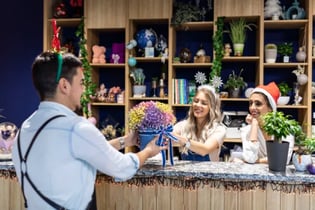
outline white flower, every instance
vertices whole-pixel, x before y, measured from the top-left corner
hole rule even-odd
[[[221,81],[221,77],[215,76],[214,76],[212,80],[210,82],[215,89],[216,89],[220,88],[223,84],[222,79]]]
[[[207,79],[206,78],[205,73],[201,72],[198,71],[195,75],[194,78],[195,76],[196,83],[202,84],[201,85],[205,83]]]

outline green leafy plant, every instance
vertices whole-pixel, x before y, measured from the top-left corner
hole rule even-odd
[[[303,131],[301,126],[300,126],[295,135],[295,146],[299,147],[298,148],[296,151],[297,154],[301,155],[312,154],[314,151],[315,153],[315,138],[313,137],[307,137],[307,136],[304,131]]]
[[[79,43],[80,51],[80,59],[81,59],[84,71],[83,70],[84,75],[84,79],[83,83],[85,87],[85,89],[82,95],[81,100],[82,111],[84,116],[87,117],[91,117],[92,115],[91,111],[89,108],[89,104],[91,100],[90,96],[94,95],[96,89],[96,85],[92,80],[92,68],[89,63],[87,50],[86,49],[86,43],[87,41],[85,37],[84,24],[84,16],[83,18],[82,16],[81,21],[75,34],[80,39]]]
[[[282,142],[282,138],[283,138],[289,135],[294,135],[295,137],[297,133],[300,132],[300,126],[296,120],[292,119],[290,115],[286,115],[282,112],[280,111],[276,111],[274,112],[269,112],[266,114],[262,116],[263,122],[263,129],[269,136],[273,136],[274,137],[274,141],[278,141],[280,143]]]
[[[278,87],[281,94],[281,96],[285,96],[289,95],[289,93],[292,89],[286,82],[282,82],[278,84]]]
[[[223,35],[224,21],[225,17],[218,17],[216,22],[215,23],[217,27],[217,29],[214,34],[213,37],[213,46],[215,55],[214,58],[212,67],[212,71],[210,73],[209,77],[209,81],[212,81],[212,84],[215,79],[215,78],[219,78],[221,77],[222,61],[222,60],[224,56],[223,37]],[[219,87],[216,87],[216,89],[217,91]]]
[[[146,76],[145,75],[143,71],[143,69],[139,68],[135,68],[131,70],[130,76],[132,79],[133,85],[144,85],[144,81]]]
[[[237,74],[236,75],[234,69],[232,72],[229,76],[226,83],[225,83],[224,87],[227,89],[243,88],[247,86],[247,83],[246,83],[241,75],[241,74],[243,71],[243,70],[242,68],[238,75]]]
[[[176,26],[178,26],[186,22],[197,21],[200,19],[201,13],[201,12],[197,6],[193,5],[189,2],[190,3],[179,2],[175,2],[173,6],[174,11],[174,15],[172,19],[172,24]]]
[[[286,42],[282,43],[281,43],[277,45],[277,50],[280,55],[285,56],[290,56],[293,52],[293,43],[289,43]]]
[[[246,31],[247,29],[252,31],[252,26],[255,26],[256,28],[256,25],[252,23],[246,23],[246,20],[243,18],[238,19],[240,20],[232,20],[230,23],[230,29],[229,33],[231,40],[234,44],[237,43],[245,43],[246,37]]]

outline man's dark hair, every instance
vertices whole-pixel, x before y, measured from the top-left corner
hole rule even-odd
[[[56,81],[59,62],[58,59],[58,54],[54,52],[44,52],[37,56],[32,66],[32,77],[34,86],[38,92],[41,100],[52,97],[54,96],[59,79]],[[82,63],[79,58],[70,53],[66,53],[62,55],[62,65],[60,78],[64,78],[71,83],[74,76],[78,67],[82,67]]]

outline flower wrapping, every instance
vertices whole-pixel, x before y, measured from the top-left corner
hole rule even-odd
[[[129,112],[129,128],[133,130],[137,130],[139,132],[139,136],[146,136],[147,140],[152,140],[153,136],[159,135],[158,141],[156,143],[157,145],[162,146],[166,144],[166,138],[170,139],[168,143],[170,151],[170,161],[173,166],[174,164],[173,160],[172,147],[172,140],[177,141],[175,137],[170,134],[173,130],[173,126],[176,121],[176,117],[175,117],[171,108],[166,104],[159,102],[147,101],[145,102],[141,102],[133,107]],[[164,168],[166,162],[166,155],[164,150],[161,151],[162,155],[162,163]],[[147,143],[143,143],[142,150]],[[140,143],[141,145],[141,138]]]

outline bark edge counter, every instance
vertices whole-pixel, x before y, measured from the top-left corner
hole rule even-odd
[[[168,165],[163,169],[160,161],[147,161],[143,168],[139,170],[135,177],[125,182],[116,182],[110,177],[103,174],[98,174],[96,184],[96,188],[97,206],[98,210],[118,209],[123,210],[182,210],[186,209],[197,210],[250,210],[254,209],[265,210],[288,210],[292,209],[315,210],[315,176],[307,173],[297,173],[292,165],[287,166],[286,173],[278,174],[269,171],[267,164],[254,164],[238,163],[216,162],[203,162],[175,161],[174,166]]]

